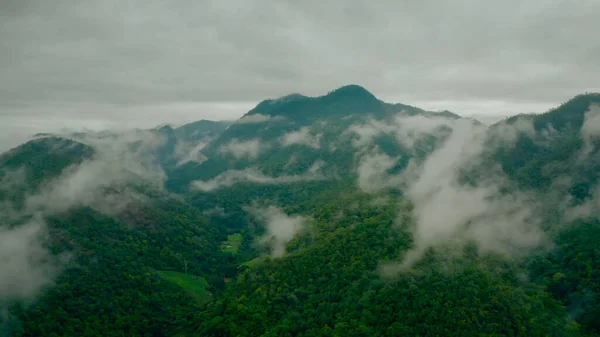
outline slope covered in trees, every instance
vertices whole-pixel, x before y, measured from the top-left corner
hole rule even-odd
[[[600,294],[597,172],[599,165],[597,94],[580,95],[545,114],[514,116],[489,128],[448,112],[436,113],[405,105],[384,103],[363,88],[352,84],[319,97],[295,95],[264,101],[235,123],[198,122],[177,128],[168,126],[129,133],[84,134],[39,138],[0,156],[1,233],[0,254],[14,256],[0,279],[0,334],[15,336],[542,336],[597,336],[600,332]],[[22,270],[44,280],[26,287]]]

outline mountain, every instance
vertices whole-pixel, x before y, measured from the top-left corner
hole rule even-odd
[[[0,336],[42,336],[46,335],[111,336],[117,331],[130,335],[169,335],[176,328],[186,323],[185,318],[222,289],[231,257],[219,252],[219,242],[225,240],[226,234],[208,222],[205,216],[182,200],[169,195],[160,189],[160,175],[154,166],[146,166],[144,146],[148,139],[123,139],[109,136],[110,143],[91,143],[87,145],[70,139],[47,137],[35,139],[0,156],[1,169],[0,190],[0,258],[3,264],[0,283]],[[178,283],[186,279],[196,285],[194,292],[183,288]]]
[[[447,111],[433,112],[406,105],[385,103],[358,85],[348,85],[315,98],[297,94],[263,101],[235,122],[200,121],[177,127],[167,125],[148,130],[60,135],[45,134],[0,156],[0,260],[7,261],[0,277],[0,336],[415,336],[600,336],[599,211],[598,193],[600,110],[600,94],[583,94],[541,115],[516,115],[489,126]]]
[[[597,174],[595,170],[598,166],[598,145],[594,128],[594,104],[600,104],[600,94],[585,94],[576,97],[544,114],[538,115],[523,115],[511,117],[507,120],[507,124],[529,123],[532,127],[526,132],[521,134],[515,147],[509,150],[501,151],[498,155],[505,171],[522,186],[547,190],[552,187],[551,182],[559,176],[568,177],[574,180],[573,193],[580,199],[589,196],[591,192],[589,188],[597,184]]]
[[[379,100],[364,88],[350,84],[319,97],[310,97],[294,94],[277,99],[263,101],[224,131],[200,151],[207,161],[186,164],[172,174],[167,184],[173,191],[184,192],[192,181],[213,179],[230,170],[241,170],[252,167],[269,176],[284,176],[310,173],[314,165],[324,165],[318,170],[331,175],[347,175],[352,173],[357,165],[355,153],[364,145],[375,146],[390,156],[413,156],[412,149],[394,139],[405,118],[413,123],[407,124],[408,132],[412,132],[411,139],[423,135],[429,130],[419,130],[430,126],[420,124],[441,118],[456,119],[461,117],[447,111],[440,113],[430,112],[407,105],[386,103]],[[423,144],[421,153],[433,139],[415,139]],[[379,132],[383,127],[385,132]]]

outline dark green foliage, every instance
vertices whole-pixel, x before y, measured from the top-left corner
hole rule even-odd
[[[26,185],[22,186],[26,191],[30,192],[38,188],[42,184],[53,178],[57,177],[64,169],[72,165],[78,164],[87,159],[91,158],[94,153],[93,149],[83,144],[73,141],[56,137],[48,137],[33,140],[26,143],[1,155],[0,156],[0,177],[12,171],[23,170],[24,174],[22,178]]]
[[[410,246],[409,236],[390,227],[394,218],[393,209],[369,208],[364,200],[342,220],[335,221],[336,203],[322,207],[315,216],[319,235],[317,242],[282,259],[272,260],[268,258],[259,264],[253,263],[227,291],[224,297],[216,302],[200,317],[201,327],[187,331],[189,335],[218,336],[390,336],[409,335],[436,336],[565,336],[577,334],[577,328],[568,322],[563,308],[540,289],[516,277],[518,270],[500,264],[492,259],[467,258],[443,273],[444,262],[433,255],[413,271],[390,282],[383,282],[376,272],[379,261],[392,259]]]
[[[600,237],[600,223],[594,222],[592,223],[578,223],[559,234],[556,240],[557,248],[549,254],[535,257],[529,261],[528,266],[536,281],[547,286],[552,295],[563,302],[572,316],[580,322],[585,329],[600,334],[600,269],[598,265],[600,258],[600,245],[598,241]]]
[[[553,181],[560,177],[569,177],[574,179],[575,188],[572,192],[576,199],[582,199],[590,193],[588,187],[597,182],[598,175],[597,170],[599,162],[598,153],[598,146],[594,146],[583,160],[577,156],[581,153],[584,142],[580,133],[585,114],[591,104],[600,103],[600,94],[586,94],[577,96],[553,110],[541,115],[524,115],[512,117],[507,120],[508,124],[516,123],[521,119],[530,120],[538,134],[533,138],[529,135],[521,134],[513,148],[500,148],[494,156],[508,175],[516,181],[521,188],[533,188],[539,190],[549,190]]]
[[[249,113],[274,117],[265,123],[231,125],[202,121],[178,128],[164,127],[153,131],[166,137],[168,143],[154,155],[167,170],[170,190],[184,193],[185,202],[143,189],[152,202],[134,205],[115,217],[102,216],[89,209],[78,209],[48,219],[53,253],[72,252],[73,258],[52,288],[47,289],[32,306],[13,305],[11,313],[21,321],[13,336],[454,336],[595,336],[600,333],[599,223],[593,222],[567,225],[554,218],[545,225],[558,247],[523,260],[509,261],[499,256],[479,256],[473,246],[448,256],[442,251],[429,251],[419,264],[392,279],[380,277],[380,262],[397,260],[411,247],[409,205],[400,199],[402,190],[388,190],[387,203],[356,190],[356,151],[345,129],[369,116],[382,120],[402,110],[407,115],[432,114],[411,106],[383,103],[362,87],[350,85],[316,98],[296,94],[262,102]],[[583,162],[575,157],[585,144],[579,133],[588,104],[600,101],[600,94],[590,94],[577,97],[546,114],[507,119],[508,124],[528,117],[539,132],[551,125],[554,130],[546,139],[520,134],[515,147],[492,152],[484,164],[499,164],[517,188],[551,193],[556,177],[569,176],[574,184],[568,191],[577,204],[588,200],[598,181],[599,149],[594,145]],[[67,167],[90,157],[94,151],[78,143],[49,138],[28,143],[20,149],[0,157],[5,174],[24,165],[32,190]],[[285,256],[277,259],[261,256],[253,243],[265,228],[244,207],[277,205],[289,214],[300,214],[311,217],[310,225],[287,243]],[[187,189],[192,180],[212,178],[228,170],[254,167],[271,177],[305,174],[315,162],[321,162],[334,179],[277,184],[241,183],[207,193]],[[257,158],[235,158],[219,150],[232,140],[260,139],[275,144],[283,134],[303,128],[311,125],[311,132],[322,135],[319,149],[301,145],[265,147]],[[402,171],[410,159],[422,159],[434,150],[445,134],[420,139],[412,149],[407,149],[390,136],[375,137],[375,143],[382,152],[401,159],[387,172],[393,175]],[[209,161],[175,167],[174,149],[179,140],[193,142],[204,136],[217,137],[205,150]],[[446,110],[439,114],[449,118],[459,118]],[[476,184],[475,176],[466,176],[463,181]]]
[[[81,209],[50,219],[49,224],[54,247],[72,252],[75,257],[57,281],[33,306],[23,309],[16,309],[18,319],[22,320],[22,330],[14,336],[169,336],[173,329],[185,323],[188,315],[198,310],[193,294],[157,274],[153,270],[171,270],[208,277],[213,283],[209,290],[217,293],[222,286],[221,268],[227,263],[227,257],[218,254],[218,243],[221,236],[217,228],[211,226],[193,209],[177,201],[155,200],[155,204],[136,207],[116,219],[107,218],[87,209]]]

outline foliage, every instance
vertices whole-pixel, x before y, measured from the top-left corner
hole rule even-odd
[[[181,289],[181,279],[174,283],[176,273],[170,272],[154,273],[153,270],[170,270],[183,272],[186,264],[188,274],[205,275],[211,284],[208,288],[216,293],[223,288],[221,267],[227,264],[227,257],[218,255],[219,230],[209,225],[193,208],[172,200],[155,200],[155,204],[148,206],[141,205],[129,214],[124,214],[115,219],[102,216],[88,209],[81,209],[48,220],[55,251],[66,250],[75,253],[75,258],[53,286],[31,307],[14,307],[15,316],[22,322],[22,328],[14,336],[167,336],[178,326],[185,323],[189,315],[197,310],[197,300],[203,297],[207,284],[198,279],[196,285],[188,279]]]
[[[205,279],[201,277],[194,275],[173,271],[158,271],[158,274],[167,280],[181,287],[191,294],[201,305],[210,299],[212,295],[207,289],[209,285]]]
[[[499,256],[480,256],[472,246],[458,252],[429,251],[418,265],[391,278],[381,268],[382,262],[397,263],[411,246],[411,205],[398,197],[402,192],[368,196],[356,190],[356,150],[343,130],[370,115],[382,119],[401,110],[408,115],[429,114],[418,108],[384,103],[359,86],[347,86],[320,97],[291,96],[262,102],[248,113],[274,117],[263,125],[238,123],[232,125],[203,121],[178,128],[164,127],[153,131],[167,137],[167,144],[155,154],[167,169],[169,191],[186,193],[173,198],[141,188],[151,202],[130,205],[124,212],[109,218],[83,207],[47,219],[52,253],[70,252],[73,256],[54,285],[31,305],[15,303],[10,312],[22,324],[12,326],[15,336],[450,336],[600,336],[599,222],[594,221],[565,224],[553,218],[546,226],[557,247],[522,260],[508,260]],[[543,115],[509,118],[508,124],[529,120],[538,132],[550,131],[545,137],[518,134],[516,146],[490,153],[483,166],[499,164],[517,188],[551,196],[556,177],[569,177],[573,184],[567,192],[578,204],[588,200],[598,182],[599,150],[595,145],[583,162],[576,159],[585,143],[579,132],[589,103],[600,101],[597,93],[579,96]],[[2,200],[17,200],[70,166],[90,157],[94,151],[81,144],[53,137],[28,143],[0,157],[0,178],[24,166],[27,187],[12,191],[0,190]],[[253,243],[265,230],[245,207],[276,205],[286,212],[310,217],[307,227],[286,244],[286,255],[276,259],[260,255]],[[243,183],[210,192],[187,190],[191,180],[212,178],[228,170],[257,167],[267,176],[302,175],[319,160],[334,179],[278,184]],[[221,146],[233,140],[279,141],[282,135],[308,125],[321,135],[321,147],[294,146],[265,148],[257,158],[234,158],[220,152]],[[392,137],[375,137],[375,145],[387,155],[403,157],[388,173],[399,173],[411,158],[422,158],[435,149],[437,137],[424,138],[411,153]],[[217,138],[205,149],[209,161],[177,167],[173,154],[178,140],[193,142],[204,136]],[[442,113],[449,118],[458,118],[450,112]]]
[[[221,251],[234,254],[238,254],[237,253],[242,243],[243,239],[243,235],[239,233],[234,233],[236,234],[231,234],[227,236],[227,240],[222,243],[221,246]]]
[[[395,217],[393,208],[368,207],[368,200],[355,200],[359,204],[342,219],[334,220],[339,208],[332,204],[324,206],[315,216],[319,235],[315,242],[280,259],[265,258],[259,263],[253,262],[228,289],[223,297],[215,302],[198,320],[202,322],[199,328],[189,330],[188,335],[225,336],[394,336],[403,335],[496,336],[543,335],[564,336],[577,334],[577,326],[567,320],[565,310],[538,287],[517,277],[519,269],[498,260],[466,256],[448,270],[447,260],[433,254],[413,271],[387,282],[381,279],[377,272],[379,261],[393,259],[410,246],[410,238],[403,231],[392,227]]]

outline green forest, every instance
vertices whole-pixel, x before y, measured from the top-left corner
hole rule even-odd
[[[273,116],[272,123],[192,123],[179,128],[165,127],[150,130],[148,135],[166,140],[160,147],[146,151],[142,140],[119,148],[124,151],[110,157],[83,136],[80,140],[51,137],[37,138],[0,156],[0,219],[7,233],[42,213],[46,231],[43,237],[44,260],[62,257],[57,275],[35,295],[25,299],[0,293],[0,337],[141,336],[156,337],[215,336],[587,336],[600,336],[600,227],[594,202],[598,179],[600,147],[580,134],[590,106],[600,103],[600,94],[580,95],[542,115],[518,115],[489,128],[490,132],[522,123],[531,123],[533,131],[516,133],[513,145],[482,152],[482,160],[461,173],[465,185],[478,186],[478,178],[498,171],[508,178],[499,193],[502,197],[522,190],[545,207],[540,226],[549,244],[518,255],[486,250],[475,240],[456,246],[428,247],[410,268],[394,272],[416,243],[417,201],[404,185],[391,183],[393,177],[424,161],[443,146],[459,116],[448,112],[440,115],[413,107],[384,103],[360,86],[346,86],[320,97],[292,96],[282,101],[264,100],[246,115]],[[409,145],[391,134],[374,135],[359,151],[354,146],[365,140],[345,129],[393,124],[397,115],[403,118],[443,118],[447,123]],[[100,181],[104,172],[124,162],[142,163],[131,180],[120,178],[43,199],[44,205],[73,196],[73,206],[51,212],[36,205],[34,196],[48,190],[63,191],[58,183]],[[319,146],[309,143],[265,146],[265,150],[241,156],[236,152],[227,153],[227,145],[257,138],[271,145],[291,133],[319,140]],[[201,153],[210,159],[182,164],[174,156],[173,148],[197,141],[198,135],[214,137]],[[365,170],[365,152],[395,159],[375,175]],[[159,170],[165,186],[143,182],[146,170]],[[108,160],[114,160],[89,175],[76,171]],[[381,184],[376,193],[364,190],[359,181],[368,172],[367,186]],[[120,206],[119,211],[106,213],[97,200]],[[198,179],[215,187],[204,191],[192,188]],[[444,219],[453,209],[426,209]],[[568,177],[569,186],[558,190],[557,177]],[[566,218],[566,212],[589,215]],[[21,182],[8,184],[20,172]],[[56,180],[69,174],[77,180]],[[551,124],[555,133],[544,132]],[[116,197],[133,196],[125,202]],[[584,149],[587,157],[578,159]]]

